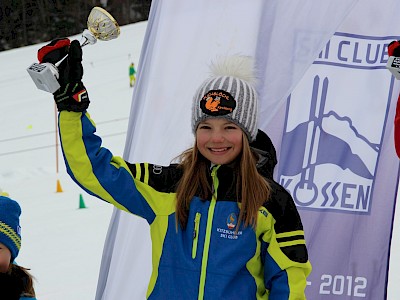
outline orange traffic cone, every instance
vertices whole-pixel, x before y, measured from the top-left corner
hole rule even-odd
[[[57,180],[57,186],[56,191],[57,193],[62,192],[63,192],[61,185],[59,180]]]

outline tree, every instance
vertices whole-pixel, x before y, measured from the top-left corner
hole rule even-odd
[[[92,0],[88,1],[82,0],[0,0],[0,51],[47,41],[57,38],[80,34],[86,27],[87,17],[91,9],[95,6],[99,6],[103,7],[110,12],[121,26],[135,22],[147,20],[151,4],[151,0]]]

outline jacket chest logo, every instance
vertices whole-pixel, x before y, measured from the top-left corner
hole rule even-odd
[[[228,229],[232,230],[233,229],[236,227],[237,223],[237,217],[235,213],[231,213],[227,218],[227,225]]]
[[[226,228],[221,228],[219,227],[215,229],[218,233],[220,238],[222,238],[232,240],[237,240],[243,233],[242,231],[238,231],[236,232],[235,228],[237,225],[238,218],[236,214],[234,213],[230,213],[232,214],[229,214],[226,220]]]

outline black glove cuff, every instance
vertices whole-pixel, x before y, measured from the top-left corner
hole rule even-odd
[[[85,111],[88,107],[90,102],[87,91],[85,87],[82,82],[77,82],[73,83],[68,83],[62,87],[53,94],[56,105],[59,112],[64,110],[77,112],[81,112]]]

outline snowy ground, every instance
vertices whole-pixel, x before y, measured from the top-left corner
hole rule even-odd
[[[61,154],[56,148],[57,140],[55,130],[55,110],[51,95],[37,89],[25,69],[36,60],[37,50],[43,45],[35,45],[0,53],[0,89],[1,93],[0,108],[0,187],[20,202],[23,211],[21,221],[23,238],[21,252],[16,262],[30,268],[36,279],[37,296],[41,300],[94,299],[103,246],[113,207],[86,194],[75,185],[66,174]],[[91,101],[90,112],[97,125],[99,135],[103,137],[104,146],[111,148],[115,154],[123,154],[131,100],[133,90],[129,88],[128,67],[131,60],[137,65],[147,21],[122,27],[120,37],[116,40],[98,43],[84,48],[84,82],[88,90]],[[400,293],[400,286],[395,284],[400,282],[400,246],[399,231],[397,229],[392,247],[392,258],[388,299],[395,300]],[[81,195],[87,208],[78,209]],[[62,192],[57,192],[57,181],[61,184]],[[396,229],[400,227],[397,219]]]

